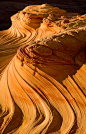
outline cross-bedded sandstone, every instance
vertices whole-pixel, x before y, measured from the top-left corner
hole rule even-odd
[[[64,10],[60,9],[57,7],[53,7],[47,4],[38,5],[28,6],[24,9],[11,17],[12,22],[12,26],[7,30],[0,32],[0,72],[1,76],[0,85],[0,134],[76,134],[86,134],[86,93],[85,89],[86,83],[86,46],[86,15],[81,15],[77,13],[68,13]]]

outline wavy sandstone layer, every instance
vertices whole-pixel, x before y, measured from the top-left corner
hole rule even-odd
[[[47,16],[48,17],[50,12],[52,12],[53,15],[54,11],[56,16],[60,13],[60,17],[62,13],[63,14],[67,13],[66,12],[65,10],[62,10],[56,7],[56,8],[51,6],[47,4],[42,4],[44,5],[33,6],[29,6],[24,9],[23,10],[16,14],[11,17],[12,25],[8,30],[1,31],[0,34],[0,54],[1,58],[0,59],[0,63],[3,63],[1,64],[0,65],[0,74],[2,71],[6,66],[13,56],[14,54],[15,56],[16,51],[19,47],[20,46],[25,44],[31,41],[33,41],[39,39],[44,36],[52,34],[58,32],[59,28],[55,25],[54,27],[53,23],[51,26],[52,21],[50,22],[46,22],[47,24],[42,23],[42,20],[45,16],[47,20]],[[50,23],[50,27],[49,24],[49,23]],[[7,60],[8,58],[8,62]]]
[[[86,93],[86,64],[85,66],[86,60],[86,15],[72,14],[68,13],[64,10],[58,8],[54,8],[48,4],[44,4],[39,6],[31,6],[27,7],[18,13],[11,17],[12,21],[12,26],[7,30],[0,32],[0,72],[2,76],[0,82],[0,134],[86,134],[86,97],[85,99]]]

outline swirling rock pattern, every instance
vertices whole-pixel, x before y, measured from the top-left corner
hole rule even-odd
[[[1,48],[0,68],[2,73],[4,69],[0,82],[0,134],[86,134],[86,96],[86,87],[85,89],[86,83],[86,58],[85,54],[86,48],[86,30],[85,21],[86,15],[80,16],[80,15],[70,14],[66,13],[66,11],[55,8],[46,4],[40,5],[37,6],[37,12],[36,10],[36,6],[31,6],[26,8],[12,17],[12,24],[11,28],[0,33],[1,37],[0,50]],[[71,24],[75,21],[75,27]],[[72,30],[68,27],[71,25]],[[59,27],[60,31],[57,31]],[[59,26],[56,24],[59,23]],[[60,12],[59,14],[56,12]],[[65,28],[61,27],[65,26]]]
[[[0,34],[0,54],[1,58],[0,59],[0,63],[3,63],[1,64],[0,65],[0,75],[1,73],[16,52],[16,51],[19,47],[20,46],[25,44],[26,43],[39,39],[44,36],[49,35],[54,33],[59,32],[59,27],[51,23],[54,21],[47,23],[49,24],[42,23],[42,19],[45,17],[46,20],[47,18],[50,13],[51,12],[55,14],[55,16],[61,15],[60,16],[65,14],[67,12],[64,10],[60,9],[56,7],[53,7],[47,4],[41,4],[43,5],[33,6],[28,6],[24,9],[21,11],[17,13],[11,17],[12,25],[8,30],[1,31]],[[54,19],[55,21],[55,17],[53,17]]]

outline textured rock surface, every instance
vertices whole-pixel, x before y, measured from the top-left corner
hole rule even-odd
[[[17,13],[11,17],[12,22],[12,26],[7,30],[0,32],[0,72],[1,76],[0,85],[0,134],[85,134],[86,132],[86,90],[86,41],[86,15],[81,15],[77,13],[68,13],[64,10],[57,8],[51,6],[46,4],[39,6],[33,6],[27,7],[21,11]]]
[[[34,1],[23,0],[19,1],[21,0],[12,0],[12,1],[10,0],[6,1],[8,0],[4,1],[2,0],[0,2],[0,30],[4,30],[9,28],[11,25],[10,16],[11,16],[17,12],[21,10],[25,7],[29,5],[30,5],[34,4],[33,5],[37,4],[48,3],[54,6],[56,6],[62,9],[64,9],[69,12],[74,12],[72,13],[76,12],[82,14],[86,14],[86,1],[84,0],[67,0],[63,1],[63,0],[58,1],[60,0],[56,0],[50,1],[52,0],[45,0],[47,1],[43,0],[42,1],[36,0],[38,1],[32,0]]]
[[[32,41],[37,40],[44,36],[51,35],[54,33],[60,32],[62,29],[56,25],[53,21],[49,21],[48,24],[43,22],[42,24],[42,21],[45,16],[45,20],[46,20],[49,15],[52,10],[52,14],[54,13],[57,18],[58,14],[60,16],[65,14],[66,12],[67,11],[57,8],[53,7],[47,4],[43,4],[42,6],[38,6],[37,9],[39,11],[36,11],[35,6],[26,7],[26,8],[12,16],[11,18],[12,22],[12,26],[7,30],[1,31],[0,34],[0,41],[1,39],[0,46],[0,57],[1,55],[0,62],[3,64],[0,64],[0,74],[4,68],[9,62],[10,59],[11,61],[12,55],[13,55],[17,52],[16,51],[19,47],[20,46]],[[31,12],[30,10],[31,8]]]

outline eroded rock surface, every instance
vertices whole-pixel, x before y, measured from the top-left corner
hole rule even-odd
[[[46,2],[47,3],[51,4],[52,6],[56,6],[62,9],[64,9],[69,12],[73,12],[73,13],[77,12],[81,14],[86,14],[86,1],[84,0],[64,0],[66,1],[60,0],[61,1],[57,0],[50,1],[52,0],[48,0],[44,1],[46,0],[38,1],[40,0],[34,1],[36,0],[31,1],[27,0],[20,0],[22,1],[18,0],[11,0],[13,1],[9,0],[7,2],[7,0],[5,1],[1,0],[0,3],[0,30],[4,30],[9,28],[11,25],[10,16],[11,16],[17,12],[21,10],[25,7],[29,5],[34,5],[38,4],[39,5]]]
[[[50,16],[50,12],[52,12],[51,14],[55,13],[55,16],[60,16],[65,14],[67,12],[64,10],[60,9],[57,7],[53,7],[47,4],[41,4],[43,5],[33,6],[28,6],[24,9],[21,11],[17,13],[11,17],[12,25],[8,30],[1,31],[0,34],[0,41],[1,39],[0,46],[0,53],[1,59],[2,64],[0,64],[0,73],[1,73],[5,66],[8,64],[9,60],[11,60],[12,55],[16,53],[16,51],[18,48],[20,46],[32,41],[40,39],[40,38],[48,35],[52,35],[54,33],[60,32],[61,30],[61,28],[57,26],[57,25],[52,22],[54,21],[49,22],[49,24],[44,23],[44,20],[42,23],[43,18],[50,20],[46,17]],[[8,62],[6,58],[6,56],[8,58]],[[36,10],[37,7],[37,12]]]
[[[0,32],[0,72],[1,76],[0,85],[0,134],[85,134],[86,132],[86,90],[86,63],[86,15],[81,15],[78,13],[68,13],[64,10],[56,7],[53,7],[47,4],[43,4],[41,5],[33,6],[29,6],[24,9],[11,17],[12,22],[12,26],[7,30]]]

